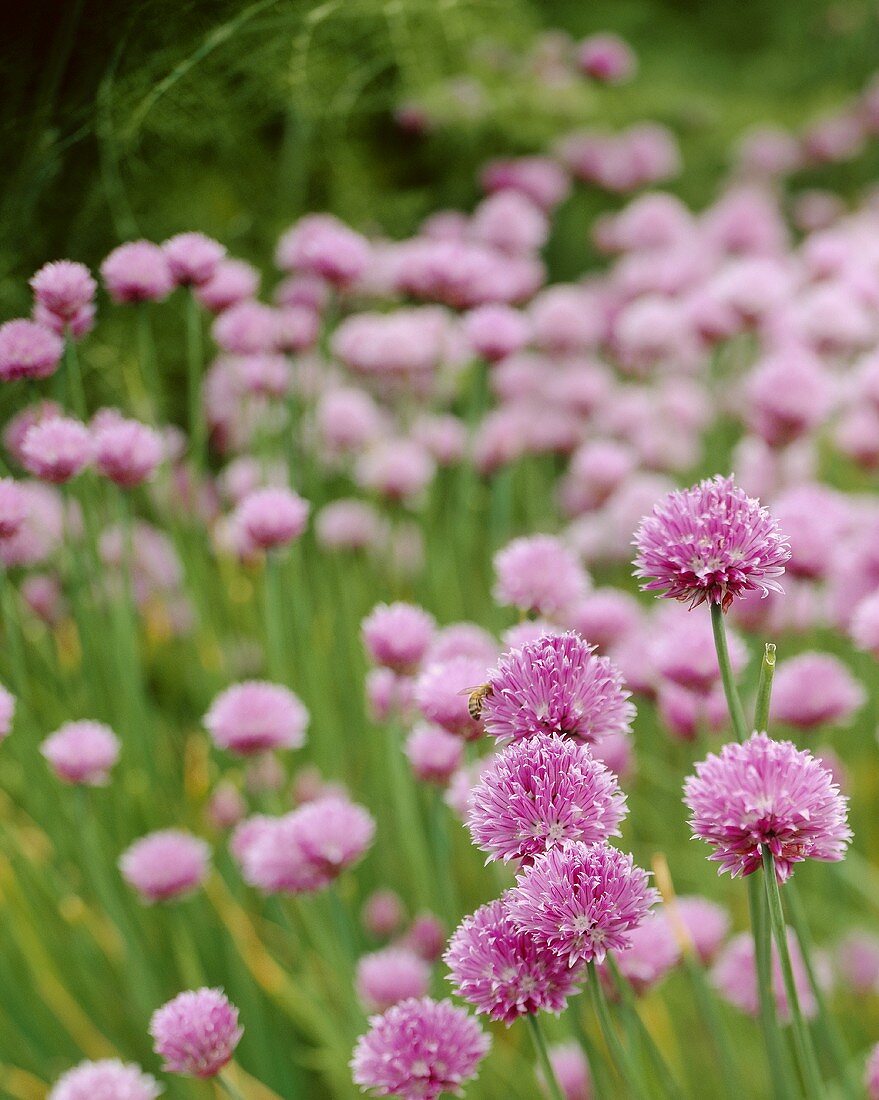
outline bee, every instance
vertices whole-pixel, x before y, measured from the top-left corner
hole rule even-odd
[[[475,687],[463,689],[459,694],[468,696],[468,701],[467,706],[468,712],[473,721],[479,721],[481,717],[484,703],[484,700],[493,694],[493,687],[491,683],[485,683]]]

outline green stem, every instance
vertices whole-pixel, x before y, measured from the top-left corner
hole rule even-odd
[[[68,332],[65,345],[66,373],[73,406],[77,416],[84,422],[87,418],[87,404],[75,340]]]
[[[765,846],[763,852],[764,881],[769,910],[770,923],[780,962],[791,1019],[796,1054],[807,1097],[818,1100],[826,1094],[820,1075],[809,1031],[800,1007],[787,940],[787,931],[773,857]]]
[[[549,1056],[544,1035],[536,1014],[532,1013],[526,1016],[529,1026],[538,1061],[544,1078],[545,1083],[552,1100],[564,1100],[564,1095],[556,1077]]]
[[[734,678],[729,654],[722,608],[720,604],[711,602],[710,611],[715,644],[724,692],[734,731],[739,741],[744,741],[748,735],[746,721]]]
[[[631,1021],[640,1042],[644,1044],[660,1080],[663,1092],[673,1100],[681,1094],[681,1088],[677,1083],[671,1070],[638,1012],[631,985],[621,972],[613,955],[609,952],[606,961],[618,991],[626,1014]]]
[[[640,1071],[622,1043],[612,1021],[595,963],[591,960],[588,965],[589,976],[588,981],[591,1002],[606,1044],[618,1071],[625,1080],[636,1097],[646,1097],[650,1095],[643,1082]]]
[[[814,949],[806,915],[796,883],[790,879],[785,887],[789,914],[800,948],[809,982],[814,995],[818,1011],[818,1019],[827,1048],[831,1056],[845,1096],[855,1099],[860,1095],[858,1084],[853,1078],[850,1069],[850,1057],[838,1026],[828,1008],[826,998],[812,961]]]
[[[740,1080],[736,1058],[732,1050],[726,1028],[717,1008],[716,997],[710,987],[701,964],[691,950],[684,950],[684,964],[694,991],[694,998],[698,1012],[711,1035],[717,1054],[722,1077],[724,1094],[731,1100],[735,1100],[743,1095],[743,1087]]]
[[[202,326],[200,308],[194,294],[189,293],[187,303],[186,330],[188,396],[188,414],[190,441],[190,453],[196,473],[202,473],[206,464],[206,426],[202,403],[202,380],[203,358]]]
[[[163,416],[163,404],[156,360],[156,356],[149,311],[149,303],[143,302],[137,306],[137,330],[139,363],[143,382],[152,405],[152,419],[159,422]]]
[[[771,941],[767,932],[767,901],[756,875],[750,875],[748,879],[750,915],[754,942],[761,1030],[764,1039],[773,1093],[777,1100],[785,1100],[792,1094],[788,1084],[790,1076],[787,1052],[776,1016],[772,980]]]
[[[776,663],[776,646],[772,643],[766,643],[759,676],[754,718],[754,731],[766,731],[768,727],[772,686]]]
[[[271,679],[279,683],[287,683],[286,670],[287,664],[285,650],[283,608],[283,588],[281,574],[281,564],[276,551],[270,551],[266,554],[264,566],[264,610],[267,652],[267,665]]]
[[[234,1100],[245,1100],[244,1096],[236,1086],[231,1081],[228,1076],[227,1072],[223,1071],[216,1079],[221,1088]]]

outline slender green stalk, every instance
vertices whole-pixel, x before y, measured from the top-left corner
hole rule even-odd
[[[270,677],[276,682],[285,683],[287,679],[286,672],[287,666],[283,612],[283,587],[281,575],[281,562],[276,551],[268,551],[265,558],[263,582],[264,594],[264,614],[267,650],[267,665]]]
[[[430,858],[411,774],[407,774],[405,766],[399,729],[392,723],[387,723],[385,731],[386,764],[389,775],[397,838],[403,848],[408,866],[408,873],[414,885],[419,905],[425,907],[432,905]]]
[[[776,663],[776,646],[772,643],[766,643],[760,669],[755,706],[754,721],[754,731],[766,731],[768,727],[772,686]]]
[[[711,602],[710,611],[715,644],[724,692],[734,731],[739,741],[744,741],[749,733],[744,713],[735,682],[730,659],[722,608],[720,604]]]
[[[546,1086],[552,1100],[564,1100],[564,1095],[556,1077],[551,1063],[542,1029],[536,1014],[532,1013],[526,1015],[538,1061],[543,1075]]]
[[[589,976],[588,981],[591,1002],[603,1036],[617,1070],[626,1081],[636,1097],[648,1097],[650,1094],[643,1081],[640,1070],[622,1043],[613,1023],[600,981],[599,975],[594,961],[590,961],[588,965]]]
[[[860,1094],[859,1083],[855,1080],[850,1067],[850,1056],[836,1021],[828,1007],[823,987],[818,979],[813,963],[814,948],[804,908],[795,882],[792,878],[785,885],[788,913],[798,941],[810,985],[814,995],[818,1011],[818,1023],[837,1072],[844,1095],[855,1100]]]
[[[716,995],[709,985],[702,965],[691,950],[686,950],[683,955],[684,965],[692,986],[697,1010],[711,1036],[718,1058],[724,1093],[730,1100],[736,1100],[743,1095],[743,1088],[738,1069],[737,1061],[732,1049],[726,1028],[718,1010]]]
[[[631,985],[620,971],[615,959],[610,952],[605,959],[612,975],[621,999],[625,1013],[632,1023],[639,1040],[646,1048],[658,1076],[663,1092],[673,1100],[681,1095],[681,1089],[666,1061],[641,1017],[636,1005]]]
[[[234,1100],[245,1100],[244,1096],[237,1087],[231,1081],[226,1071],[223,1071],[216,1079],[223,1090]]]
[[[769,910],[770,923],[780,962],[791,1019],[797,1059],[807,1097],[821,1100],[826,1094],[820,1075],[810,1033],[800,1007],[788,945],[786,924],[772,854],[764,846],[763,851],[764,880]]]
[[[197,474],[203,472],[206,465],[206,425],[202,400],[203,345],[201,313],[198,301],[190,291],[188,295],[186,314],[187,379],[188,389],[188,414],[190,441],[190,453]]]
[[[164,405],[156,359],[156,355],[149,310],[149,303],[143,302],[137,306],[137,329],[139,365],[144,386],[151,402],[153,420],[161,421],[164,414]]]
[[[438,885],[442,900],[442,912],[450,927],[454,927],[458,919],[460,908],[454,881],[447,823],[447,809],[441,788],[434,788],[427,792],[430,799],[430,816],[431,836],[436,864]]]
[[[72,336],[68,333],[65,343],[65,371],[68,388],[74,410],[79,418],[84,421],[87,419],[87,405],[81,370],[75,341]]]
[[[786,1046],[776,1015],[774,994],[772,988],[771,940],[767,930],[767,899],[755,874],[748,877],[750,917],[754,942],[758,989],[758,998],[762,1035],[765,1043],[773,1095],[778,1100],[785,1100],[793,1094],[790,1087],[791,1069]]]

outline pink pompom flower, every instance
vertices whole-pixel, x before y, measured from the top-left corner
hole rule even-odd
[[[461,739],[442,727],[422,722],[411,731],[406,740],[404,750],[415,775],[419,780],[444,786],[463,761],[464,745]]]
[[[580,960],[601,962],[608,951],[623,951],[630,945],[632,932],[643,921],[658,898],[657,892],[648,885],[648,873],[634,865],[632,857],[604,844],[588,844],[576,841],[560,847],[552,848],[522,871],[517,886],[508,893],[507,909],[514,925],[533,938],[538,945],[556,953],[572,967]]]
[[[143,1072],[139,1066],[132,1063],[126,1064],[117,1059],[106,1059],[98,1061],[85,1061],[63,1074],[54,1084],[46,1100],[155,1100],[163,1092],[162,1088],[152,1076]]]
[[[652,514],[643,519],[633,541],[638,550],[635,575],[646,581],[641,588],[696,606],[707,601],[727,609],[736,597],[755,590],[765,594],[782,591],[778,580],[790,555],[789,545],[768,511],[736,485],[734,479],[717,476],[686,490],[673,492],[655,506]]]
[[[343,287],[349,285],[365,273],[370,261],[370,248],[366,239],[330,214],[309,214],[300,219],[279,241],[276,256],[276,263],[282,270],[303,272],[315,275],[336,286]]]
[[[123,488],[133,488],[150,479],[164,458],[165,446],[161,435],[149,426],[133,419],[121,419],[98,427],[94,434],[95,464],[101,474]]]
[[[22,461],[26,469],[35,476],[55,484],[63,484],[77,475],[91,463],[94,455],[94,442],[88,428],[78,420],[63,416],[53,416],[33,424],[27,431],[22,444]]]
[[[382,1012],[403,1000],[426,996],[430,983],[430,964],[406,947],[392,946],[360,957],[356,968],[355,985],[358,998],[367,1012]]]
[[[483,774],[470,794],[467,822],[474,844],[488,854],[488,860],[516,860],[528,862],[552,847],[576,840],[592,844],[619,835],[619,825],[626,812],[626,796],[620,791],[616,778],[604,765],[593,759],[585,745],[568,739],[540,736],[515,741],[506,747]]]
[[[285,546],[301,536],[305,530],[311,505],[290,488],[270,486],[256,489],[248,493],[236,508],[234,515],[234,521],[254,546],[266,551]]]
[[[613,84],[624,82],[634,75],[637,64],[635,56],[630,46],[622,38],[610,33],[602,33],[593,35],[583,40],[579,47],[577,59],[579,67],[584,74],[599,82]]]
[[[554,1074],[565,1100],[592,1100],[593,1095],[591,1074],[588,1061],[578,1042],[572,1042],[552,1044],[548,1049],[549,1060]],[[550,1096],[542,1071],[538,1069],[537,1077],[545,1096]]]
[[[487,734],[502,740],[516,739],[541,734],[555,734],[572,737],[590,743],[597,743],[612,734],[631,731],[634,708],[617,669],[607,658],[595,656],[593,648],[574,632],[546,635],[504,655],[487,679],[492,690],[483,703],[482,719]]]
[[[414,670],[421,661],[433,640],[435,632],[435,622],[432,616],[421,608],[411,604],[399,602],[389,605],[379,603],[363,621],[361,628],[364,643],[368,655],[374,663],[402,672]]]
[[[370,1030],[358,1040],[350,1063],[354,1082],[362,1088],[375,1090],[378,1095],[435,1100],[444,1092],[459,1094],[464,1084],[475,1076],[480,1063],[489,1050],[490,1039],[466,1011],[447,1000],[437,1002],[429,998],[413,998],[400,1002],[381,1015],[370,1018]]]
[[[220,261],[211,277],[205,282],[195,286],[194,295],[201,305],[213,313],[219,313],[240,302],[252,299],[259,289],[260,277],[256,269],[245,261],[233,259],[225,259]]]
[[[97,285],[87,267],[80,263],[67,260],[48,262],[37,271],[30,281],[36,304],[40,309],[53,316],[62,328],[70,324],[92,305]]]
[[[819,726],[845,724],[866,701],[866,692],[841,660],[828,653],[806,652],[781,663],[775,674],[771,704],[772,719],[802,730],[814,729]]]
[[[215,1077],[230,1061],[244,1031],[238,1021],[238,1010],[229,1001],[220,989],[203,988],[196,990],[182,992],[155,1012],[150,1020],[149,1031],[154,1041],[154,1051],[164,1059],[163,1068],[166,1072],[205,1079]]]
[[[364,808],[339,795],[328,795],[306,804],[295,812],[298,842],[307,860],[333,877],[355,864],[363,857],[373,841],[376,824],[371,814]]]
[[[414,686],[414,702],[425,719],[440,726],[459,737],[474,740],[482,734],[482,725],[470,714],[469,699],[471,692],[486,681],[487,671],[485,660],[461,655],[441,662],[433,662],[423,669]]]
[[[216,275],[220,262],[225,258],[226,250],[220,243],[199,232],[185,232],[176,235],[165,241],[161,247],[169,266],[171,274],[176,284],[180,286],[199,286],[209,281]]]
[[[121,245],[111,252],[101,264],[101,275],[110,296],[116,303],[132,303],[148,301],[159,301],[167,297],[173,289],[174,283],[169,263],[160,246],[145,240],[139,240]]]
[[[3,476],[0,480],[0,540],[10,538],[16,535],[22,527],[28,512],[26,494],[14,479]]]
[[[14,716],[16,703],[15,696],[0,684],[0,741],[4,740],[11,732]]]
[[[536,535],[515,539],[496,554],[493,564],[497,579],[493,594],[498,602],[524,611],[551,616],[569,609],[584,596],[590,585],[589,577],[572,550],[557,538],[546,535]]]
[[[404,918],[403,902],[395,891],[388,889],[375,890],[365,901],[361,915],[362,924],[370,935],[377,938],[385,938],[394,934],[400,927]]]
[[[729,930],[730,924],[730,914],[720,905],[706,898],[695,896],[679,896],[675,902],[675,917],[684,926],[696,955],[705,966],[711,963],[716,956]]]
[[[63,341],[55,332],[41,324],[25,319],[15,319],[0,325],[0,381],[12,382],[21,379],[38,380],[51,376],[57,368],[63,353]]]
[[[308,711],[297,696],[284,686],[263,681],[250,680],[230,686],[215,698],[204,718],[204,723],[217,746],[241,756],[246,756],[278,749],[299,749],[304,743],[309,717]]]
[[[754,941],[751,933],[742,933],[730,939],[711,971],[712,984],[727,1001],[745,1013],[756,1017],[760,1010]],[[812,1018],[818,1009],[797,939],[789,928],[787,938],[797,997],[801,1011],[806,1018]],[[790,1011],[776,944],[773,939],[771,985],[779,1020],[785,1024],[790,1021]]]
[[[582,968],[569,965],[566,959],[518,928],[507,913],[504,900],[500,899],[483,906],[465,918],[451,938],[444,960],[451,971],[448,977],[457,995],[475,1007],[477,1014],[485,1014],[510,1026],[519,1016],[546,1011],[559,1015],[567,1006],[567,999],[575,993],[582,976]]]
[[[693,814],[690,821],[694,837],[707,841],[715,849],[708,858],[720,864],[719,872],[729,872],[734,876],[751,874],[761,866],[764,847],[772,854],[778,879],[783,883],[791,874],[795,864],[809,858],[827,861],[841,861],[852,835],[847,823],[847,799],[841,795],[830,774],[808,751],[800,751],[789,741],[776,742],[760,731],[743,743],[729,743],[696,766],[696,775],[688,777],[684,785],[684,801]]]
[[[106,784],[111,770],[118,760],[120,749],[119,739],[107,725],[96,721],[84,720],[65,723],[42,743],[40,750],[57,776],[65,782],[76,785],[100,786]]]
[[[678,963],[681,957],[680,947],[667,916],[661,908],[651,912],[630,934],[628,947],[620,952],[611,952],[622,975],[637,995],[642,995],[662,980]],[[602,972],[602,978],[609,977]]]
[[[210,849],[206,842],[182,830],[168,829],[150,833],[136,841],[120,856],[119,865],[123,877],[138,893],[143,901],[149,903],[171,900],[191,893],[203,882],[208,872]]]

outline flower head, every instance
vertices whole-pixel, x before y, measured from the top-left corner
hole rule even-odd
[[[129,303],[163,300],[173,291],[174,283],[169,263],[160,246],[144,239],[120,245],[107,256],[101,265],[101,275],[110,296],[116,303]]]
[[[789,545],[768,511],[736,485],[734,479],[717,476],[686,490],[672,492],[643,519],[633,541],[638,551],[635,576],[647,580],[642,589],[696,605],[705,602],[716,603],[726,610],[735,598],[751,591],[782,592],[778,580],[790,555]]]
[[[730,915],[721,905],[700,896],[680,896],[675,903],[676,917],[682,923],[688,934],[695,952],[703,964],[708,964],[714,959],[729,930],[730,924]]]
[[[0,684],[0,741],[6,738],[11,731],[15,710],[16,701],[15,696]]]
[[[406,739],[404,750],[416,777],[421,781],[445,785],[463,760],[464,748],[462,740],[442,727],[422,722],[412,730]]]
[[[492,691],[484,700],[482,716],[486,732],[499,739],[516,739],[543,733],[569,736],[591,743],[617,732],[629,732],[634,710],[617,668],[606,658],[595,656],[593,648],[574,632],[545,635],[504,655],[488,678]]]
[[[591,1100],[593,1094],[590,1068],[585,1053],[577,1041],[550,1045],[548,1052],[550,1063],[565,1100]],[[550,1096],[542,1071],[538,1070],[537,1077],[545,1096]]]
[[[416,680],[414,690],[414,701],[424,718],[461,737],[471,740],[478,738],[482,732],[482,725],[471,715],[468,701],[471,691],[485,681],[487,674],[486,662],[481,658],[462,655],[427,665]]]
[[[14,479],[3,476],[0,480],[0,539],[6,539],[15,536],[21,528],[24,522],[28,511],[26,494]]]
[[[162,461],[165,451],[163,439],[154,429],[136,420],[120,418],[116,421],[104,424],[97,429],[94,436],[95,462],[100,473],[121,487],[132,488],[149,479]]]
[[[378,1096],[396,1096],[415,1100],[436,1100],[443,1092],[458,1093],[464,1083],[475,1076],[479,1064],[488,1051],[491,1040],[468,1013],[447,1000],[437,1002],[427,997],[406,999],[370,1021],[370,1030],[358,1040],[350,1063],[354,1082],[365,1090],[373,1089]]]
[[[0,381],[14,381],[20,379],[43,379],[54,373],[60,361],[63,351],[63,340],[50,328],[26,319],[15,319],[0,325]]]
[[[631,941],[631,933],[646,916],[659,895],[648,884],[648,873],[633,864],[633,858],[605,844],[587,844],[579,841],[551,849],[523,871],[516,886],[508,894],[508,912],[515,926],[533,937],[537,944],[555,952],[572,966],[580,960],[602,962],[608,950],[623,951]]]
[[[432,642],[435,631],[435,622],[432,616],[421,608],[407,603],[398,602],[390,605],[379,603],[363,621],[361,629],[366,650],[372,661],[398,671],[411,671],[419,664]]]
[[[243,1029],[238,1023],[238,1011],[219,989],[202,988],[198,990],[182,992],[155,1012],[148,1028],[154,1041],[154,1051],[164,1059],[164,1070],[171,1073],[202,1078],[214,1077],[228,1064],[243,1034]]]
[[[296,811],[298,841],[307,860],[333,877],[360,860],[371,845],[375,831],[375,821],[365,808],[339,795],[327,795],[307,804]]]
[[[847,824],[847,802],[832,779],[832,774],[807,751],[800,751],[789,741],[777,742],[760,731],[743,743],[727,743],[718,755],[713,753],[696,766],[696,775],[686,779],[684,801],[693,813],[690,821],[694,837],[705,840],[715,848],[709,858],[720,863],[720,872],[729,871],[734,876],[752,874],[761,864],[764,847],[772,854],[779,881],[785,881],[792,872],[794,864],[810,858],[828,861],[841,861],[852,834]]]
[[[103,723],[88,720],[67,722],[41,744],[41,752],[59,778],[68,783],[98,786],[107,782],[110,771],[117,761],[120,750],[119,740],[113,731]]]
[[[176,235],[164,242],[161,247],[169,266],[174,281],[180,286],[201,285],[209,281],[216,275],[219,263],[223,260],[226,254],[226,249],[216,241],[199,232],[185,232]]]
[[[37,271],[30,281],[37,305],[55,317],[64,325],[71,322],[92,303],[97,287],[94,279],[86,266],[75,261],[61,260],[47,263]]]
[[[674,968],[680,960],[681,954],[680,947],[665,912],[661,908],[651,912],[631,933],[628,947],[620,952],[613,952],[614,959],[621,973],[637,994],[641,995],[662,980],[670,970]]]
[[[355,982],[358,998],[368,1012],[382,1012],[399,1002],[409,998],[426,996],[430,983],[430,964],[408,948],[399,946],[393,946],[363,956],[358,960]]]
[[[284,546],[301,536],[305,529],[310,508],[310,504],[289,488],[281,487],[266,487],[253,490],[245,496],[235,511],[235,521],[253,545],[265,551]]]
[[[493,560],[497,579],[493,595],[499,603],[543,615],[554,615],[569,609],[581,599],[589,587],[589,578],[573,552],[559,539],[548,535],[536,535],[516,539],[499,551]]]
[[[22,444],[22,461],[28,471],[37,477],[58,484],[63,484],[77,475],[92,461],[94,443],[88,428],[78,420],[63,416],[53,416],[37,422],[28,428]]]
[[[467,822],[474,844],[487,853],[489,860],[529,860],[554,846],[574,840],[595,843],[619,834],[619,824],[626,812],[625,795],[620,791],[616,778],[605,766],[594,759],[584,744],[557,737],[538,736],[516,741],[505,747],[471,791]]]
[[[712,983],[726,1000],[745,1013],[756,1017],[759,1012],[758,981],[753,936],[749,933],[742,933],[730,939],[711,971]],[[803,1013],[808,1019],[816,1014],[817,1006],[798,942],[789,928],[787,938],[798,1002]],[[777,946],[773,940],[771,986],[779,1019],[786,1024],[790,1019],[790,1011]]]
[[[305,732],[309,718],[308,712],[297,696],[284,686],[262,681],[251,680],[230,686],[214,699],[204,719],[205,726],[218,746],[243,756],[281,748],[298,750],[305,742]]]
[[[194,295],[201,305],[212,312],[219,313],[238,303],[252,298],[259,290],[260,276],[256,269],[245,261],[233,259],[223,259],[218,263],[212,276],[206,281],[195,286]]]
[[[169,829],[151,833],[134,842],[119,858],[120,871],[125,879],[147,903],[170,900],[192,892],[207,876],[210,847],[202,840],[184,831]]]
[[[486,1014],[509,1025],[519,1016],[545,1011],[557,1014],[567,1008],[567,998],[575,993],[581,977],[580,968],[569,965],[566,959],[518,928],[508,914],[502,898],[483,906],[463,921],[451,938],[444,960],[450,969],[449,978],[457,994],[476,1008],[477,1014]]]
[[[69,1070],[58,1079],[50,1091],[47,1100],[154,1100],[163,1092],[162,1088],[152,1076],[145,1073],[136,1064],[125,1064],[116,1058],[97,1061],[86,1061]]]
[[[283,270],[306,272],[316,275],[337,286],[345,286],[359,278],[367,269],[370,259],[370,249],[367,240],[334,216],[326,214],[309,214],[300,219],[279,241],[276,256],[277,265]]]
[[[852,676],[847,667],[840,659],[828,653],[806,652],[781,663],[776,671],[773,688],[771,714],[773,719],[803,730],[810,730],[822,725],[840,725],[846,723],[865,702],[866,694],[861,684]]]

